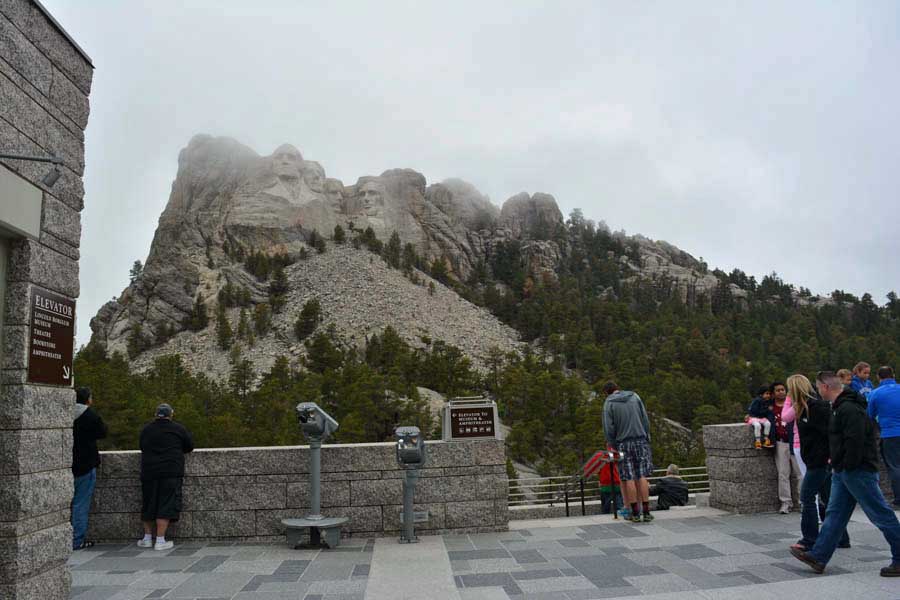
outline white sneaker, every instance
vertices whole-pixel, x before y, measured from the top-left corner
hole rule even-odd
[[[783,504],[780,509],[780,514],[789,514],[790,512],[790,505],[786,504]]]
[[[141,548],[152,548],[153,546],[153,541],[152,539],[148,540],[144,539],[140,539],[142,540],[137,541],[137,546]]]
[[[174,548],[174,543],[168,539],[167,541],[161,542],[157,541],[153,549],[157,551],[161,551],[168,550]]]

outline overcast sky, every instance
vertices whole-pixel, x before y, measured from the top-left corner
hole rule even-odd
[[[838,287],[859,295],[869,290],[880,304],[889,290],[900,289],[900,241],[896,211],[900,174],[900,3],[894,2],[510,2],[256,2],[43,0],[47,7],[93,59],[95,70],[87,135],[78,343],[89,340],[89,319],[127,284],[131,262],[145,259],[176,172],[178,152],[195,133],[232,136],[264,155],[288,141],[345,183],[398,166],[419,169],[431,183],[455,176],[471,181],[497,204],[519,191],[552,193],[566,215],[579,206],[588,218],[606,221],[610,227],[669,241],[722,270],[737,267],[758,277],[775,270],[786,280],[824,294]]]

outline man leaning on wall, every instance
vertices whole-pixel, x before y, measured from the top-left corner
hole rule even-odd
[[[185,466],[184,455],[194,450],[192,435],[186,428],[173,420],[175,410],[165,402],[157,407],[154,420],[143,428],[140,435],[142,503],[142,516],[144,535],[136,544],[143,549],[152,547],[156,550],[167,550],[174,547],[173,542],[165,538],[170,523],[179,521],[182,504],[182,488]],[[154,527],[156,535],[155,545],[153,539]]]

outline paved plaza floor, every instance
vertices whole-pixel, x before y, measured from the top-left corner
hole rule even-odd
[[[283,546],[184,543],[169,551],[142,550],[133,545],[109,545],[75,553],[71,560],[74,600],[204,599],[263,600],[393,600],[413,599],[494,600],[577,600],[638,597],[659,600],[687,598],[722,599],[900,599],[900,578],[880,578],[877,571],[891,562],[884,537],[859,513],[849,527],[853,548],[838,550],[824,575],[817,575],[789,555],[787,547],[799,537],[799,514],[736,516],[704,507],[657,513],[652,524],[631,524],[601,516],[510,523],[509,533],[421,537],[421,544],[401,545],[394,539],[347,539],[338,549],[326,551],[296,551]]]

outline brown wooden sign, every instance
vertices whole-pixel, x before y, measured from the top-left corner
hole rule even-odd
[[[71,386],[73,381],[72,369],[73,365],[75,302],[57,294],[34,287],[32,290],[29,355],[28,366],[28,382],[33,383],[66,386]]]
[[[487,438],[496,436],[494,414],[495,409],[491,406],[469,407],[457,407],[450,405],[450,422],[452,438]]]

